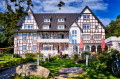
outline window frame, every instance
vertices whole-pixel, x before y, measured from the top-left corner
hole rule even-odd
[[[48,29],[51,27],[49,25],[43,25],[43,29]],[[47,26],[47,28],[45,27]]]
[[[44,18],[44,22],[50,22],[50,19],[48,18]]]
[[[65,18],[58,18],[58,22],[65,22]]]
[[[95,34],[94,37],[95,41],[96,40],[102,40],[102,35],[100,34]],[[96,38],[97,35],[97,39]],[[99,37],[100,37],[100,38],[99,39]]]
[[[89,20],[90,19],[90,15],[83,15],[83,20]],[[87,18],[87,16],[88,16],[88,17]]]
[[[58,29],[65,29],[65,25],[58,25]],[[60,28],[61,27],[63,28]]]
[[[33,51],[36,52],[37,50],[37,45],[33,45]],[[35,50],[34,51],[34,49],[35,49]]]
[[[77,37],[77,30],[72,30],[72,37]]]
[[[83,36],[83,40],[90,40],[90,35],[88,34],[84,34]]]
[[[33,40],[37,40],[37,34],[33,34]]]
[[[25,33],[21,34],[23,35],[23,40],[27,40],[27,34],[23,34]]]
[[[90,24],[83,24],[83,30],[90,30]],[[89,29],[88,27],[89,25]]]
[[[25,24],[24,27],[24,29],[29,29],[33,29],[33,24]],[[31,28],[29,28],[29,27],[30,27]]]
[[[27,48],[26,45],[23,45],[23,50],[25,52],[27,51]],[[24,49],[26,49],[24,50]],[[25,48],[24,48],[25,47]]]

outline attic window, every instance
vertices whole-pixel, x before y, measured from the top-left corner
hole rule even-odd
[[[89,20],[89,15],[83,15],[83,19],[85,20]]]
[[[29,21],[31,18],[31,16],[29,12],[27,18]]]
[[[44,22],[50,22],[50,19],[44,19]]]
[[[43,29],[49,29],[49,25],[43,25]]]
[[[95,29],[98,29],[98,26],[95,26]]]
[[[66,27],[63,25],[58,25],[58,29],[64,29]]]
[[[58,22],[65,22],[65,19],[64,18],[60,18],[59,17]]]

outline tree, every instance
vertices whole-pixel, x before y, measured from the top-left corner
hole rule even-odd
[[[107,34],[106,32],[106,38],[110,37],[111,36],[118,36],[116,37],[120,36],[120,15],[118,15],[115,22],[114,20],[113,22],[113,20],[109,23],[110,24],[106,26],[106,28],[108,32]]]
[[[23,3],[29,6],[33,6],[32,1],[33,0],[5,0],[7,11],[3,13],[0,13],[0,48],[3,47],[1,48],[6,47],[13,46],[13,41],[14,43],[13,38],[12,34],[13,35],[14,34],[14,30],[20,27],[17,26],[16,25],[18,21],[18,19],[24,15],[26,15],[26,13],[24,11],[24,6],[20,4],[22,4]],[[14,8],[10,7],[13,6],[14,6]]]
[[[57,6],[59,7],[59,11],[60,10],[62,9],[60,8],[66,4],[62,1],[61,0]]]
[[[16,25],[18,21],[19,18],[20,20],[20,17],[24,16],[22,15],[26,15],[28,14],[24,12],[24,6],[22,5],[23,3],[29,6],[33,6],[32,1],[33,0],[5,0],[7,11],[4,13],[0,13],[0,48],[3,47],[1,48],[6,47],[13,46],[13,41],[14,43],[13,39],[13,36],[12,35],[14,34],[14,30],[21,27],[17,26]],[[62,6],[66,4],[62,1],[60,1],[58,5],[58,6],[60,10]],[[11,7],[14,6],[14,8]]]

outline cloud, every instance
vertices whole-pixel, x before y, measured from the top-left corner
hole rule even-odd
[[[80,13],[87,4],[91,9],[96,10],[106,10],[108,6],[108,5],[106,2],[105,4],[103,0],[63,0],[61,1],[65,2],[65,7],[64,5],[60,11],[58,7],[57,8],[57,4],[58,4],[60,0],[32,0],[32,2],[34,6],[33,9],[32,7],[33,12],[49,12],[47,13],[51,12],[54,13],[52,12],[57,13]],[[5,5],[5,0],[0,1],[2,2],[3,5],[1,5],[0,4],[0,9],[1,11],[6,10],[6,7],[4,6],[2,6]],[[24,6],[25,9],[27,6],[25,3],[21,4]],[[16,7],[12,6],[13,9]]]
[[[100,20],[105,26],[109,24],[111,21],[109,18],[99,18]]]
[[[68,12],[72,13],[70,12],[75,13],[77,12],[78,13],[82,12],[80,11],[83,10],[83,9],[87,4],[91,9],[96,10],[106,10],[108,6],[108,5],[106,2],[105,4],[103,0],[63,0],[61,1],[65,2],[65,6],[60,10],[59,9],[57,6],[57,5],[59,2],[59,0],[43,0],[45,1],[41,0],[33,0],[34,7],[33,10],[34,12],[39,12],[37,11],[40,10],[42,11],[39,11],[40,12],[47,12],[62,13],[68,13]],[[35,5],[38,4],[40,5]]]

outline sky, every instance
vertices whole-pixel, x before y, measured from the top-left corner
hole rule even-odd
[[[81,13],[81,11],[86,7],[84,6],[88,6],[93,12],[100,20],[105,26],[109,24],[111,20],[115,20],[116,18],[120,13],[120,0],[63,0],[61,1],[65,2],[65,6],[62,7],[60,11],[58,7],[57,8],[57,4],[58,4],[60,0],[32,0],[32,2],[34,6],[35,7],[31,7],[33,12],[36,13]],[[6,0],[0,0],[0,12],[5,12],[6,10],[5,2],[4,1]],[[27,5],[23,3],[22,5],[23,5],[26,10]],[[11,7],[14,9],[14,6]]]

